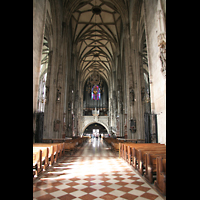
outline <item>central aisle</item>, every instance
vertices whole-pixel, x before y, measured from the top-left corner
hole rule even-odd
[[[68,200],[75,199],[90,200],[97,199],[101,200],[103,199],[108,200],[116,199],[114,200],[127,199],[145,200],[149,199],[162,200],[158,193],[154,190],[136,173],[132,169],[126,162],[117,156],[104,144],[102,139],[98,139],[94,138],[89,140],[78,152],[71,156],[66,156],[59,162],[50,167],[48,171],[42,175],[38,180],[34,181],[33,188],[33,199],[55,199]]]

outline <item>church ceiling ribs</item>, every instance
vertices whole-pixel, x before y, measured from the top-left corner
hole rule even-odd
[[[92,76],[93,71],[91,70],[90,72],[88,69],[88,73],[85,72],[84,76],[83,74],[83,85],[85,85],[85,81],[88,79],[91,74]],[[104,72],[101,72],[101,75],[105,80],[108,86],[108,80],[107,82],[108,78],[108,74],[107,76]]]
[[[101,66],[107,70],[108,71],[110,71],[111,66],[110,65],[109,61],[103,61],[99,59],[100,60],[93,59],[88,61],[86,60],[82,61],[81,65],[80,66],[82,70],[85,70],[88,66],[90,64],[97,64],[97,63],[101,64]],[[104,67],[102,64],[101,63],[105,64],[104,65]]]
[[[115,40],[105,31],[104,30],[101,26],[97,26],[102,30],[90,30],[95,27],[93,26],[91,27],[86,31],[81,36],[76,39],[75,43],[77,44],[82,41],[88,39],[90,39],[96,41],[100,40],[101,39],[96,39],[96,40],[92,38],[98,37],[102,39],[107,40],[111,42],[116,46],[117,44],[116,40]]]
[[[93,72],[93,70],[90,71],[89,70],[87,74],[86,71],[84,75],[85,75],[85,76],[84,80],[85,79],[86,81]],[[107,73],[106,75],[103,71],[101,72],[102,74],[101,73],[102,77],[104,77],[105,80],[109,79],[108,78]]]
[[[91,48],[88,52],[83,55],[85,56],[82,56],[82,55],[86,49],[86,47],[84,50],[81,54],[79,58],[80,62],[84,59],[90,56],[91,58],[91,55],[94,59],[95,55],[99,54],[98,55],[98,58],[103,60],[104,62],[104,59],[100,58],[104,56],[105,57],[109,60],[112,59],[112,55],[111,52],[106,48],[108,47],[105,47],[108,52],[110,56],[110,57],[104,52],[106,51],[101,50],[103,49],[98,46],[93,46],[95,47],[91,47]],[[88,50],[88,47],[87,48]]]
[[[88,63],[84,68],[84,69],[81,70],[84,71],[88,69],[89,69],[89,67],[93,66],[98,66],[96,67],[98,70],[102,69],[106,71],[108,73],[110,70],[106,67],[104,67],[101,63],[97,62],[89,62]],[[97,65],[96,63],[97,63],[99,64]]]
[[[93,73],[94,70],[98,69],[99,73],[103,76],[108,80],[114,61],[114,55],[120,40],[121,20],[121,16],[119,12],[116,6],[106,0],[90,0],[85,2],[76,1],[76,7],[73,11],[71,18],[72,29],[73,41],[73,45],[75,45],[76,50],[78,57],[79,68],[84,74],[85,78],[87,78],[89,74]]]

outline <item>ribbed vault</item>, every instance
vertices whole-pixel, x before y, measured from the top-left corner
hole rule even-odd
[[[119,47],[118,47],[121,35],[120,36],[122,22],[121,17],[115,6],[110,1],[98,0],[80,2],[72,14],[71,18],[72,38],[73,43],[78,59],[78,69],[80,70],[83,82],[95,71],[99,72],[102,77],[108,82],[111,70],[114,63],[114,59],[115,53]]]

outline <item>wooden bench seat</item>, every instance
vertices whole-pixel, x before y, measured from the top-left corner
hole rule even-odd
[[[138,155],[137,158],[137,164],[138,162],[137,169],[138,171],[142,176],[145,169],[146,171],[147,172],[148,167],[147,154],[149,154],[153,156],[153,155],[156,156],[161,155],[166,156],[166,149],[155,149],[143,150],[139,149],[137,155]]]
[[[117,152],[119,151],[119,143],[113,142],[111,142],[112,149]]]
[[[157,171],[156,166],[157,165],[156,161],[157,157],[160,157],[166,159],[166,151],[165,153],[159,152],[161,153],[155,152],[147,152],[146,155],[146,161],[145,165],[146,171],[144,175],[145,178],[151,183],[153,183],[154,180],[153,179],[154,174],[155,176],[157,175]]]
[[[46,170],[47,170],[47,169],[49,165],[49,149],[46,147],[33,147],[33,152],[37,152],[39,150],[43,151],[42,152],[42,161],[43,169]]]
[[[120,141],[115,138],[111,138],[113,137],[109,138],[103,138],[103,139],[107,144],[111,144],[111,142],[116,142]]]
[[[49,160],[50,158],[49,163],[51,165],[53,165],[54,161],[56,163],[58,159],[58,152],[57,148],[58,150],[58,145],[53,143],[35,143],[34,142],[33,147],[45,147],[49,148]]]
[[[64,156],[65,152],[64,147],[64,142],[60,143],[53,143],[53,145],[57,145],[58,157],[58,158],[62,158],[60,157]]]
[[[119,152],[120,156],[136,169],[140,174],[144,176],[147,181],[152,184],[153,182],[157,189],[161,194],[166,195],[166,146],[165,144],[153,143],[119,143]]]
[[[127,149],[125,149],[125,152],[127,160],[129,163],[129,165],[132,159],[132,164],[135,168],[136,166],[136,162],[135,162],[137,159],[137,153],[136,155],[137,149],[154,149],[154,148],[156,149],[164,147],[165,146],[158,143],[155,144],[151,143],[146,143],[144,144],[132,145],[127,146]]]
[[[164,158],[160,156],[156,158],[156,168],[157,174],[156,179],[154,183],[155,187],[162,193],[160,194],[166,195],[166,158]]]
[[[145,141],[145,139],[129,139],[121,138],[117,138],[119,142],[123,142],[132,143],[144,143]]]
[[[77,148],[77,146],[80,146],[84,144],[84,142],[88,140],[88,138],[74,138],[70,140],[66,139],[43,139],[43,141],[51,141],[48,143],[34,143],[33,146],[33,177],[34,175],[38,176],[40,172],[41,173],[43,169],[45,170],[49,167],[47,166],[51,166],[58,161],[61,157],[65,155],[65,151],[71,150],[69,151],[75,151]]]
[[[138,147],[138,148],[136,147],[132,148],[131,154],[129,154],[129,157],[133,158],[132,159],[132,165],[136,170],[137,168],[138,161],[139,159],[139,155],[140,157],[140,161],[141,159],[142,158],[140,154],[143,152],[144,153],[146,151],[165,151],[166,153],[166,147],[164,146],[150,146],[148,147]]]
[[[163,144],[155,143],[123,143],[119,146],[121,146],[120,149],[121,147],[120,152],[120,156],[130,164],[131,161],[132,149],[135,148],[143,147],[146,148],[144,147],[149,148],[151,146],[164,146]]]
[[[33,151],[33,178],[35,174],[37,176],[38,176],[42,170],[42,150],[38,149],[38,150]]]
[[[65,142],[64,144],[64,148],[65,152],[70,152],[70,155],[74,152],[76,151],[76,145],[77,147],[76,142]]]
[[[78,150],[78,148],[80,148],[88,139],[87,137],[83,137],[81,138],[74,138],[70,140],[66,140],[65,143],[65,152],[70,152],[70,155]]]
[[[134,146],[133,147],[136,145],[138,145],[140,144],[127,142],[121,143],[120,141],[119,146],[120,150],[119,153],[119,157],[121,157],[125,159],[126,161],[125,157],[126,153],[128,150],[126,149],[130,146]],[[144,144],[146,144],[145,142]]]

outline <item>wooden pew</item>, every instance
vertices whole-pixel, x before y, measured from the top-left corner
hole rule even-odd
[[[54,161],[55,163],[59,160],[58,159],[65,155],[65,151],[69,146],[71,151],[77,149],[77,146],[79,146],[83,145],[84,142],[88,140],[88,138],[76,138],[71,140],[59,139],[43,139],[47,141],[52,141],[49,143],[34,143],[33,146],[33,174],[38,176],[39,173],[42,172],[43,168],[45,171],[49,165],[53,165]],[[69,140],[70,142],[71,143],[67,143]],[[66,144],[65,142],[64,142],[62,141],[66,141]],[[43,163],[43,167],[42,169],[42,165]]]
[[[132,150],[132,165],[136,170],[137,168],[137,166],[139,158],[139,150],[143,151],[147,150],[145,151],[156,151],[161,150],[165,151],[164,150],[166,151],[166,146],[164,145],[152,145],[148,146],[138,147],[133,147]]]
[[[119,146],[119,157],[122,157],[122,143],[120,141]]]
[[[138,143],[127,142],[124,142],[122,145],[122,158],[126,161],[130,160],[128,158],[129,150],[128,150],[130,146],[133,146]]]
[[[52,139],[42,139],[42,143],[53,143]]]
[[[156,153],[150,152],[152,153],[146,153],[146,163],[145,165],[146,171],[144,175],[144,176],[148,182],[149,181],[151,183],[153,183],[153,175],[157,175],[156,163],[156,159],[157,157],[161,157],[165,159],[166,159],[166,153]]]
[[[57,143],[53,143],[53,145],[57,145],[58,158],[62,158],[60,157],[64,156],[65,152],[64,147],[64,142],[60,143],[59,142]]]
[[[47,170],[47,169],[49,165],[49,157],[48,159],[49,155],[49,149],[46,147],[33,147],[33,152],[37,152],[39,150],[43,151],[42,152],[42,158],[41,162],[42,160],[43,169],[46,170]]]
[[[111,145],[112,142],[117,143],[119,143],[119,140],[115,138],[103,138],[103,139],[108,146],[112,146]]]
[[[74,152],[76,151],[76,143],[74,142],[65,142],[64,144],[64,148],[65,152],[69,152],[70,154],[70,155]]]
[[[119,157],[121,157],[125,160],[126,160],[125,156],[126,158],[126,152],[125,154],[126,150],[124,150],[128,147],[127,146],[131,145],[134,143],[125,142],[121,143],[120,141],[119,146],[120,150],[119,153]]]
[[[76,152],[78,149],[79,148],[82,146],[83,146],[83,145],[88,139],[87,137],[83,137],[81,138],[74,138],[70,140],[66,140],[64,146],[65,152],[69,152],[70,154],[70,155]]]
[[[76,142],[78,142],[78,146],[82,146],[83,144],[84,138],[78,138],[77,137]]]
[[[145,139],[137,139],[137,143],[145,143]]]
[[[33,147],[45,147],[49,148],[49,160],[50,158],[49,163],[51,165],[53,165],[54,162],[57,162],[58,158],[58,152],[57,148],[58,150],[58,145],[53,143],[35,143],[34,142]]]
[[[152,151],[165,150],[166,152],[166,146],[164,145],[150,145],[148,146],[142,146],[134,147],[130,147],[131,149],[131,153],[133,154],[131,154],[133,161],[133,165],[136,169],[136,165],[138,163],[134,161],[138,161],[139,155],[139,150],[143,151],[147,150],[145,151]]]
[[[129,139],[121,138],[117,138],[118,141],[121,142],[133,143],[137,143],[137,140],[139,139]]]
[[[144,149],[148,150],[156,148],[160,148],[164,147],[164,145],[157,143],[140,143],[142,144],[130,145],[127,147],[128,151],[127,156],[128,162],[131,162],[132,159],[132,164],[134,168],[136,168],[137,162],[137,156],[139,156],[135,153],[137,153],[137,149]]]
[[[62,143],[66,140],[63,138],[52,138],[51,141],[52,139],[52,143]]]
[[[130,146],[134,146],[133,147],[138,143],[123,142],[125,143],[120,143],[120,155],[119,156],[123,158],[123,159],[127,161],[127,157],[129,154],[130,156],[130,148],[129,150]],[[131,159],[129,158],[128,158],[129,161]],[[145,142],[144,144],[146,144]]]
[[[33,178],[35,174],[37,176],[38,176],[42,170],[42,150],[38,149],[38,150],[33,151]]]
[[[156,156],[161,155],[166,156],[166,148],[158,148],[154,149],[152,148],[147,150],[145,149],[139,149],[137,152],[137,162],[138,164],[137,169],[140,174],[143,175],[144,169],[147,172],[148,167],[147,154],[150,153],[148,154]]]
[[[160,194],[166,195],[166,157],[165,159],[159,156],[159,157],[156,158],[156,168],[157,174],[156,179],[154,183],[154,184],[159,191],[162,193]]]
[[[130,164],[131,164],[131,158],[133,161],[132,154],[132,149],[135,148],[143,147],[158,146],[162,145],[163,144],[155,143],[122,143],[121,146],[122,150],[121,151],[121,157],[125,160]]]
[[[112,148],[114,151],[119,152],[119,143],[111,142]]]
[[[156,177],[156,181],[154,183],[156,188],[164,195],[166,195],[166,146],[165,144],[153,143],[120,143],[119,146],[120,148],[119,153],[121,157],[125,160],[137,170],[142,176],[143,174],[145,178],[149,183],[153,183]]]

